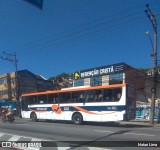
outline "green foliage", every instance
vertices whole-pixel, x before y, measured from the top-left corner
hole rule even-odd
[[[146,74],[149,69],[150,68],[138,68],[136,69]]]
[[[53,77],[50,77],[48,80],[54,81],[57,82],[55,81],[60,82],[64,80],[64,79],[68,79],[70,75],[71,74],[64,73],[62,73],[58,75]]]
[[[153,68],[138,68],[136,69],[146,74],[147,72],[148,71],[152,69]],[[160,68],[160,66],[157,66],[158,71]]]
[[[49,77],[51,78],[47,79],[53,81],[54,85],[55,90],[56,89],[59,89],[72,86],[72,85],[69,79],[70,79],[70,74],[64,73],[62,73],[54,77]]]

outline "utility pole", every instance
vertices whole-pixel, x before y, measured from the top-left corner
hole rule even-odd
[[[157,72],[157,24],[156,17],[156,13],[153,14],[150,9],[148,3],[146,6],[147,9],[145,11],[147,15],[147,16],[151,22],[154,30],[154,39],[153,52],[152,56],[154,57],[153,72],[153,84],[151,89],[152,95],[151,107],[150,118],[150,123],[153,124],[154,124],[155,107],[156,92],[156,88]]]
[[[13,62],[13,64],[15,68],[15,90],[17,105],[17,115],[20,115],[20,111],[19,104],[20,106],[19,101],[19,92],[18,83],[18,79],[17,64],[18,60],[17,59],[16,53],[12,54],[9,54],[5,52],[2,53],[5,55],[6,55],[6,57],[2,57],[1,55],[1,59],[4,60],[10,61],[12,64]]]

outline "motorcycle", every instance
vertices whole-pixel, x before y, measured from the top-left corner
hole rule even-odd
[[[15,119],[14,116],[14,114],[9,115],[7,120],[6,115],[7,111],[3,110],[2,113],[2,122],[5,123],[7,121],[11,123],[13,123]]]

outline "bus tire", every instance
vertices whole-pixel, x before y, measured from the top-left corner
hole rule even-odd
[[[81,114],[79,113],[75,113],[74,115],[73,113],[72,119],[73,123],[77,125],[78,125],[82,124],[83,120],[83,118]]]
[[[37,116],[35,112],[34,112],[32,113],[31,114],[31,120],[33,121],[37,121]]]

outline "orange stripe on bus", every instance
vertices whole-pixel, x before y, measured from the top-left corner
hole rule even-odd
[[[91,112],[87,110],[77,106],[72,106],[73,108],[77,108],[76,109],[89,114],[96,114],[98,113]]]
[[[30,96],[37,95],[52,94],[60,93],[71,92],[77,91],[92,90],[100,89],[111,88],[116,88],[125,86],[127,84],[115,84],[113,85],[99,86],[89,87],[72,89],[57,90],[50,91],[40,92],[39,92],[24,94],[21,95],[24,96]]]
[[[89,114],[102,115],[107,114],[118,113],[116,111],[112,112],[104,113],[99,114],[101,113],[95,113],[82,108],[77,106],[70,106],[75,108],[76,108],[76,109]]]

